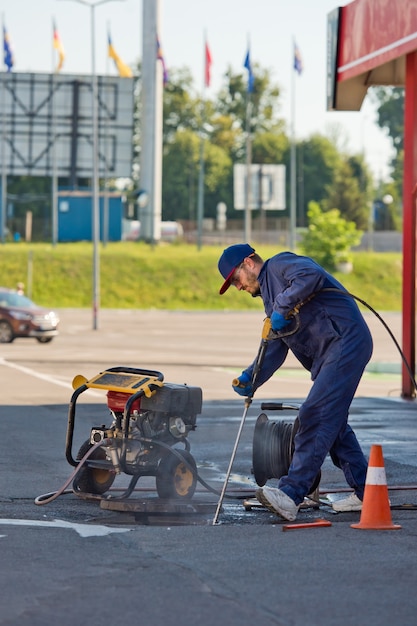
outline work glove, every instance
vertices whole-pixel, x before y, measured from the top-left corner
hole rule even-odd
[[[270,339],[271,335],[272,328],[271,323],[271,319],[267,316],[264,320],[262,331],[262,340],[266,340]]]
[[[233,380],[232,384],[233,390],[237,393],[242,396],[246,396],[247,397],[252,395],[253,391],[249,375],[244,372],[241,376]]]
[[[277,332],[284,329],[287,325],[291,323],[291,320],[286,319],[283,315],[278,312],[274,311],[273,312],[270,319],[271,321],[271,326],[274,331]]]

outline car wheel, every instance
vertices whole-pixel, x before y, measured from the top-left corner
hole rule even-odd
[[[36,338],[39,343],[43,343],[44,344],[48,343],[52,341],[53,337],[38,337]]]
[[[0,343],[9,343],[13,342],[14,338],[15,338],[13,332],[12,328],[9,323],[5,320],[1,320],[0,323]]]

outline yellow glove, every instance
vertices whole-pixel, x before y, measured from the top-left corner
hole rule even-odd
[[[268,340],[269,337],[272,330],[271,323],[271,321],[269,317],[268,317],[266,318],[265,318],[262,331],[262,339],[264,340]]]

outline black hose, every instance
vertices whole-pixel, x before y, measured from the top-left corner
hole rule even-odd
[[[105,439],[95,444],[89,449],[62,487],[56,491],[45,494],[39,495],[34,501],[36,505],[44,505],[49,503],[56,499],[59,496],[65,494],[73,493],[73,490],[66,490],[69,485],[74,481],[79,472],[82,468],[86,461],[94,451],[104,443],[108,444],[108,439]]]
[[[357,296],[351,293],[341,289],[335,288],[325,288],[317,293],[326,292],[334,292],[341,293],[345,295],[349,296],[362,304],[370,310],[379,320],[383,325],[389,334],[395,345],[400,355],[406,369],[413,384],[415,390],[417,391],[417,384],[410,366],[399,344],[391,330],[388,325],[377,311],[370,305],[365,301]]]
[[[67,488],[75,479],[87,460],[98,447],[109,444],[110,439],[104,439],[93,445],[79,462],[77,466],[61,488],[54,492],[51,492],[37,496],[34,502],[37,505],[44,505],[51,502],[61,495],[74,493],[78,495],[76,491],[72,490],[67,490]],[[216,490],[203,480],[195,470],[181,454],[174,448],[163,442],[151,439],[140,438],[140,442],[156,444],[166,449],[175,456],[180,459],[195,476],[198,482],[207,490],[216,495],[220,495],[220,491]],[[131,489],[124,493],[122,497],[109,498],[108,496],[104,499],[124,499],[132,492],[137,480]],[[226,497],[233,499],[241,499],[248,496],[238,496],[229,494],[225,494]],[[100,495],[96,499],[103,499]],[[136,477],[139,479],[140,475]]]
[[[198,482],[208,491],[216,495],[220,495],[220,492],[216,490],[203,480],[186,459],[176,449],[169,445],[161,441],[158,441],[153,439],[139,438],[138,440],[144,443],[156,444],[166,449],[183,462],[190,471],[195,475]],[[226,497],[236,499],[241,499],[241,496],[233,496],[229,494],[225,494]]]

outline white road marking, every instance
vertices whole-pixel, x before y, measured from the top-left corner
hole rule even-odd
[[[34,520],[8,519],[0,519],[0,524],[3,525],[26,526],[33,526],[51,528],[67,528],[75,530],[81,537],[104,536],[114,533],[120,533],[129,532],[131,528],[113,528],[100,525],[72,523],[61,520],[48,521]],[[6,537],[6,535],[0,535],[0,537]]]
[[[49,375],[43,374],[37,371],[15,363],[10,362],[0,357],[0,365],[15,369],[21,372],[44,381],[57,385],[64,387],[64,388],[73,390],[71,383],[68,383],[60,380]],[[88,392],[90,396],[93,395],[99,397],[103,397],[101,393],[95,390],[89,389]]]

